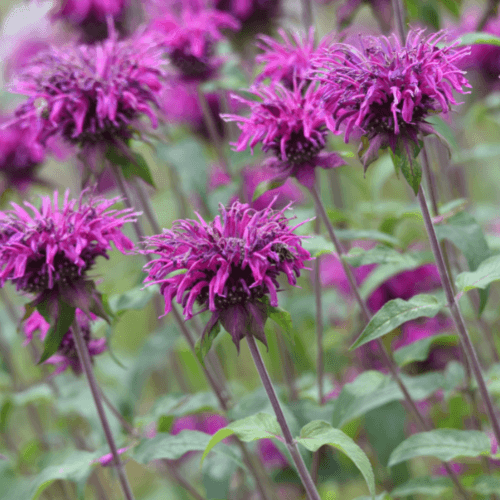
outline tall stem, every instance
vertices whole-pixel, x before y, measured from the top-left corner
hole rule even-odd
[[[500,442],[500,425],[495,412],[493,403],[487,389],[485,381],[482,374],[482,370],[475,350],[470,338],[462,315],[455,298],[450,278],[446,268],[440,246],[433,226],[432,221],[427,205],[427,201],[421,185],[417,197],[419,202],[430,243],[436,262],[450,311],[456,327],[458,331],[466,354],[473,373],[476,379],[483,402],[486,408],[493,431],[498,442]]]
[[[270,401],[283,434],[287,448],[296,466],[303,485],[306,491],[309,500],[321,500],[319,494],[299,451],[286,420],[261,355],[254,338],[251,334],[247,333],[246,337],[253,360]]]
[[[323,320],[321,288],[320,273],[320,256],[315,258],[314,267],[314,285],[315,303],[316,325],[317,355],[317,372],[318,394],[319,404],[322,405],[324,398],[324,367],[323,344],[323,331],[324,329]],[[319,234],[320,230],[319,217],[316,217],[315,224],[315,232]],[[316,210],[317,216],[319,212]]]
[[[354,276],[350,267],[345,261],[343,257],[345,253],[343,248],[335,233],[334,229],[328,217],[315,185],[311,190],[317,209],[326,227],[347,277],[352,291],[361,309],[365,322],[368,323],[372,316],[366,303],[361,296]],[[381,352],[385,362],[398,386],[402,392],[406,401],[410,408],[414,417],[422,430],[427,431],[431,429],[431,425],[424,418],[421,414],[416,404],[402,380],[397,366],[381,340],[377,339],[377,344]],[[464,490],[457,476],[448,463],[443,462],[445,469],[464,499],[469,499],[469,495]]]
[[[75,344],[79,360],[88,382],[94,401],[102,427],[112,455],[117,472],[118,477],[124,496],[128,500],[135,500],[127,478],[123,464],[120,459],[117,449],[103,406],[101,398],[101,392],[99,388],[93,372],[92,365],[88,350],[80,330],[77,320],[73,320],[73,336],[75,340]]]
[[[405,11],[404,6],[402,0],[392,0],[392,4],[395,20],[396,25],[400,39],[401,43],[405,44],[406,36],[407,32],[405,22]]]

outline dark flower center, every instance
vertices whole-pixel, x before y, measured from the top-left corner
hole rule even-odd
[[[303,131],[300,131],[291,133],[291,137],[287,140],[285,145],[286,161],[292,164],[299,164],[311,161],[324,147],[324,139],[326,136],[326,131],[319,131],[323,139],[315,142],[305,137]],[[281,158],[283,160],[281,153],[281,149],[279,140],[277,140],[271,147],[277,157]]]
[[[170,52],[170,59],[173,65],[179,69],[184,75],[191,77],[201,77],[210,72],[210,59],[213,54],[212,44],[207,44],[203,56],[198,57],[188,52],[184,49],[176,48]]]
[[[53,276],[54,287],[68,285],[77,281],[81,280],[84,274],[94,264],[96,256],[102,253],[96,253],[96,249],[91,246],[82,251],[80,257],[85,261],[85,265],[81,267],[69,260],[64,253],[59,252],[54,256],[53,263],[54,268],[52,272]],[[26,266],[26,270],[23,276],[11,281],[16,284],[17,289],[30,293],[37,294],[49,289],[49,278],[48,265],[46,262],[46,254],[44,250],[38,254],[35,258],[30,260]]]

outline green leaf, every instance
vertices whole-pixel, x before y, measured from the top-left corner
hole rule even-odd
[[[395,299],[386,303],[372,318],[361,334],[350,348],[350,350],[354,349],[368,342],[379,338],[392,331],[397,327],[408,321],[421,317],[434,317],[440,311],[443,306],[434,296],[424,294],[420,294],[407,301],[400,299]]]
[[[237,464],[228,457],[218,455],[208,457],[203,467],[202,482],[205,489],[205,498],[208,500],[214,500],[227,499],[229,496],[231,481],[237,468]]]
[[[175,435],[161,433],[150,439],[144,439],[133,451],[133,459],[140,463],[147,464],[153,460],[162,459],[174,460],[181,457],[186,453],[190,451],[203,451],[210,441],[212,436],[203,432],[192,430],[184,430]]]
[[[23,391],[14,393],[12,396],[12,400],[15,405],[19,406],[23,406],[29,403],[42,400],[51,401],[55,398],[53,392],[49,386],[45,384],[40,385],[35,385]]]
[[[345,384],[335,402],[334,410],[332,418],[332,425],[339,428],[356,418],[364,415],[369,411],[393,401],[404,401],[404,396],[396,382],[388,376],[376,371],[367,371],[359,375],[354,382]],[[445,381],[441,373],[433,372],[413,377],[401,374],[401,378],[413,399],[418,401],[426,398],[442,387]]]
[[[401,253],[391,247],[378,245],[374,248],[367,250],[357,247],[352,248],[344,258],[351,266],[356,267],[372,264],[396,264],[411,267],[415,267],[419,265],[418,259],[407,253]]]
[[[275,417],[263,412],[233,422],[221,429],[214,434],[207,445],[201,459],[202,464],[205,458],[215,445],[227,437],[236,434],[241,441],[248,442],[266,438],[272,438],[281,437],[281,429]]]
[[[61,298],[59,301],[58,314],[55,325],[52,326],[47,334],[44,343],[44,350],[38,363],[42,363],[56,353],[62,341],[63,337],[68,331],[75,317],[76,307],[66,304]]]
[[[458,19],[460,17],[460,13],[461,1],[459,0],[440,0],[443,5],[454,17]]]
[[[221,330],[221,326],[220,321],[216,321],[207,333],[203,335],[196,341],[195,348],[195,352],[198,359],[204,367],[204,358],[208,353],[211,347],[213,342],[220,332]]]
[[[268,317],[280,326],[287,336],[289,340],[293,343],[293,330],[292,323],[291,314],[285,310],[279,307],[274,307],[267,304],[267,311]]]
[[[400,170],[414,192],[417,195],[422,176],[422,169],[416,158],[416,151],[411,153],[412,158],[409,158],[410,151],[406,151],[400,152],[398,148],[395,154],[390,150],[391,157],[393,161],[396,172],[397,174]]]
[[[252,201],[254,201],[261,196],[267,192],[280,187],[283,185],[286,179],[279,179],[281,180],[273,179],[268,179],[258,184],[255,189],[252,196]]]
[[[193,394],[187,394],[180,395],[168,394],[157,399],[153,408],[150,413],[155,419],[161,416],[171,415],[177,417],[200,412],[207,411],[213,412],[218,410],[219,406],[218,399],[211,390],[210,392],[200,392]]]
[[[300,437],[295,440],[304,446],[310,451],[317,451],[322,445],[329,445],[340,450],[348,456],[355,464],[361,472],[368,486],[373,499],[375,496],[375,481],[372,467],[368,458],[362,449],[349,437],[340,430],[334,428],[326,422],[319,420],[309,423],[301,429]]]
[[[426,117],[425,121],[431,124],[437,133],[438,136],[443,139],[452,151],[458,151],[459,147],[455,137],[454,131],[452,129],[439,115],[434,115]],[[454,3],[456,0],[449,0]]]
[[[148,184],[155,187],[153,178],[147,162],[142,155],[131,150],[126,153],[115,146],[109,146],[105,156],[112,164],[120,167],[125,178],[126,179],[131,179],[138,177],[144,180]],[[128,146],[124,146],[125,149]]]
[[[402,367],[410,363],[417,361],[425,361],[428,357],[430,349],[433,344],[444,344],[448,345],[457,343],[457,339],[456,335],[450,334],[442,334],[440,335],[436,335],[422,339],[411,344],[398,349],[393,353],[394,359],[399,366]]]
[[[388,493],[384,492],[374,497],[374,500],[391,500],[392,498]],[[373,497],[365,496],[361,496],[354,499],[355,500],[373,500]]]
[[[91,453],[83,451],[76,451],[65,457],[63,462],[57,465],[52,465],[46,468],[35,478],[30,499],[36,500],[49,485],[54,481],[58,479],[70,481],[76,483],[77,495],[79,500],[85,500],[85,485],[92,470],[93,464],[93,460],[99,458],[99,454],[95,452]]]
[[[500,38],[491,34],[483,32],[473,32],[462,35],[459,39],[459,43],[458,46],[477,45],[495,45],[500,46]]]
[[[390,494],[394,497],[404,497],[412,495],[424,495],[432,497],[440,497],[453,488],[453,484],[450,478],[437,476],[435,477],[421,477],[412,479],[402,485],[395,488]]]
[[[463,293],[475,288],[479,288],[484,289],[493,282],[500,280],[500,255],[496,255],[484,260],[474,272],[464,272],[458,275],[456,279],[456,283],[457,289]]]
[[[472,485],[468,489],[480,495],[494,495],[500,492],[500,476],[489,476],[481,476],[477,478]]]
[[[392,453],[389,462],[389,466],[391,466],[416,457],[427,456],[432,456],[444,461],[448,461],[453,460],[459,457],[475,457],[483,455],[489,455],[491,446],[490,441],[487,435],[481,431],[452,429],[435,429],[431,431],[415,434],[411,436],[398,446]]]
[[[154,295],[158,294],[158,287],[154,285],[144,288],[140,287],[135,287],[127,292],[109,297],[108,301],[110,309],[116,314],[125,311],[132,310],[142,310],[147,305]]]
[[[340,240],[373,240],[392,245],[401,247],[401,242],[395,237],[383,232],[375,230],[351,229],[338,229],[335,231],[337,236]]]

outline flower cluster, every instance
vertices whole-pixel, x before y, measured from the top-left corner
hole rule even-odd
[[[69,367],[78,375],[83,372],[83,368],[80,363],[73,335],[72,327],[70,327],[63,337],[60,345],[56,353],[46,360],[45,363],[55,365],[56,368],[52,375],[56,375],[64,371]],[[88,317],[81,310],[77,309],[75,318],[78,323],[83,338],[88,350],[91,359],[106,350],[106,338],[92,339],[90,323]],[[38,331],[40,340],[43,342],[51,326],[38,311],[34,311],[31,315],[24,323],[24,331],[26,338],[24,345],[28,344],[33,338],[34,332]]]
[[[264,52],[256,57],[256,62],[263,65],[262,69],[257,76],[255,81],[259,84],[264,80],[268,78],[274,83],[280,83],[290,89],[294,88],[295,84],[304,82],[309,78],[312,67],[311,64],[315,57],[321,53],[328,43],[328,39],[323,39],[318,47],[315,47],[314,34],[314,28],[311,27],[308,34],[304,36],[294,33],[290,37],[284,29],[277,30],[283,40],[282,44],[273,38],[266,35],[260,35],[256,46]]]
[[[92,196],[86,197],[86,192],[82,193],[78,199],[69,200],[69,189],[64,196],[63,208],[59,208],[57,190],[52,201],[50,197],[42,197],[40,210],[28,202],[23,203],[32,213],[12,202],[13,210],[0,213],[0,287],[10,280],[18,290],[38,295],[51,290],[56,294],[67,293],[71,287],[85,279],[85,275],[99,255],[107,258],[107,252],[111,247],[111,241],[122,252],[133,249],[133,244],[120,230],[125,223],[135,220],[135,214],[130,209],[118,210],[109,208],[119,199],[107,200]]]
[[[317,65],[322,68],[318,72],[317,78],[323,82],[327,126],[336,133],[342,124],[345,128],[345,143],[354,130],[360,130],[365,140],[360,150],[365,168],[377,158],[379,149],[389,146],[394,153],[398,148],[407,155],[418,143],[419,134],[435,133],[433,126],[425,121],[429,115],[450,111],[450,104],[457,104],[453,96],[453,90],[465,94],[463,87],[471,86],[455,64],[470,51],[466,48],[456,49],[456,43],[440,48],[436,45],[444,39],[444,34],[440,32],[427,37],[423,37],[423,30],[412,30],[408,35],[405,46],[401,46],[394,35],[391,39],[370,37],[362,38],[362,49],[358,50],[351,46],[339,44],[333,46],[322,56],[317,59]]]
[[[316,86],[310,85],[303,94],[303,85],[296,86],[292,91],[279,84],[270,87],[256,87],[251,92],[263,102],[247,100],[238,96],[233,96],[250,107],[251,113],[249,117],[229,114],[221,115],[226,121],[237,121],[242,132],[237,142],[233,144],[236,151],[244,151],[249,145],[253,154],[255,145],[262,141],[262,151],[271,151],[275,156],[269,163],[276,171],[276,178],[284,182],[289,177],[296,177],[300,183],[310,188],[314,185],[315,179],[314,168],[319,167],[328,169],[346,164],[337,153],[320,153],[326,147],[326,134],[325,119],[318,111],[320,104],[320,92]]]
[[[240,340],[249,331],[266,344],[263,327],[267,314],[267,308],[263,300],[265,296],[269,296],[271,306],[277,306],[278,276],[283,272],[291,285],[295,285],[305,261],[310,259],[310,255],[301,245],[301,238],[293,233],[296,227],[290,228],[283,210],[275,211],[268,207],[263,210],[257,211],[244,204],[235,201],[229,208],[220,207],[220,214],[210,223],[200,220],[177,221],[172,230],[165,230],[162,234],[148,238],[148,253],[156,254],[160,257],[146,265],[148,275],[145,282],[151,284],[158,283],[165,300],[165,313],[170,312],[173,298],[183,306],[186,319],[192,318],[195,302],[203,309],[213,312],[204,333],[209,332],[219,321],[231,335],[238,349]]]
[[[229,14],[212,9],[201,8],[197,9],[192,9],[185,6],[182,11],[180,16],[176,16],[172,13],[166,13],[154,21],[152,28],[159,33],[172,65],[178,69],[184,78],[197,81],[209,79],[222,62],[221,58],[214,56],[214,44],[224,38],[220,29],[227,29],[238,30],[240,26],[239,22]]]
[[[23,192],[36,178],[36,171],[38,166],[43,162],[45,155],[45,148],[38,142],[37,138],[38,130],[30,123],[23,124],[12,124],[3,129],[0,124],[0,175],[4,180],[7,187],[12,187]],[[7,119],[0,121],[11,121]]]
[[[145,115],[149,117],[153,127],[157,127],[158,94],[164,84],[166,75],[162,67],[161,51],[153,34],[142,34],[124,41],[117,41],[114,35],[101,44],[54,47],[37,55],[29,65],[21,72],[15,85],[15,92],[29,96],[29,100],[16,111],[20,121],[36,118],[39,123],[41,142],[54,135],[61,136],[71,143],[82,146],[126,142],[131,138],[140,116]]]

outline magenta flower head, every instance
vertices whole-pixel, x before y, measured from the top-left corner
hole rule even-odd
[[[119,142],[127,143],[139,126],[139,118],[144,115],[149,118],[153,127],[157,126],[158,93],[162,88],[166,75],[162,68],[161,51],[152,34],[145,34],[120,42],[113,36],[101,44],[72,46],[60,48],[53,47],[39,54],[20,75],[15,85],[15,92],[29,96],[29,100],[16,111],[20,120],[37,120],[42,143],[50,136],[60,136],[70,143],[85,147],[100,147]]]
[[[327,44],[327,39],[324,39],[316,49],[314,39],[314,29],[312,26],[307,35],[294,33],[290,36],[282,29],[277,30],[283,40],[282,44],[273,38],[266,35],[262,35],[258,37],[257,47],[264,52],[256,57],[256,62],[263,65],[262,69],[256,78],[256,83],[260,83],[264,80],[268,78],[274,83],[280,83],[292,90],[296,84],[308,81],[312,67],[311,64],[314,59]]]
[[[0,183],[0,193],[4,191],[4,188],[13,188],[20,191],[26,190],[33,182],[37,182],[37,171],[44,159],[45,155],[45,148],[37,141],[38,130],[29,123],[22,124],[16,123],[10,125],[5,128],[1,128],[1,121],[10,122],[10,118],[0,119],[0,177],[4,181]]]
[[[254,147],[261,141],[263,152],[272,152],[274,157],[269,161],[269,166],[276,170],[275,180],[283,182],[289,177],[294,177],[306,187],[312,188],[315,182],[315,167],[330,169],[346,164],[337,153],[321,153],[326,145],[327,132],[324,119],[320,109],[320,93],[315,85],[310,85],[303,94],[301,85],[291,90],[279,84],[269,87],[254,87],[251,92],[262,102],[247,100],[238,96],[233,96],[250,107],[251,112],[249,117],[229,114],[220,115],[227,121],[237,121],[242,132],[237,142],[233,144],[236,151],[244,151],[249,145],[253,154]]]
[[[64,371],[70,367],[76,375],[80,375],[83,371],[77,352],[73,335],[72,327],[71,326],[62,338],[62,341],[56,353],[50,357],[44,362],[47,364],[53,364],[56,368],[52,375],[56,375]],[[81,310],[77,309],[75,316],[92,361],[94,356],[100,354],[106,350],[106,338],[96,339],[92,338],[90,322],[89,319]],[[50,325],[38,311],[34,311],[28,319],[23,323],[26,340],[23,345],[27,344],[32,340],[34,332],[38,331],[40,340],[44,341],[50,329]]]
[[[54,194],[53,200],[47,196],[42,196],[40,209],[25,201],[26,209],[12,202],[13,210],[0,213],[0,287],[9,281],[20,291],[35,294],[37,303],[49,299],[62,297],[69,303],[78,301],[77,307],[84,309],[81,303],[83,290],[88,290],[86,275],[98,256],[108,257],[107,253],[111,246],[111,242],[123,253],[133,248],[133,244],[120,230],[126,222],[134,221],[137,214],[128,209],[120,210],[110,209],[119,199],[107,200],[89,195],[88,191],[84,191],[78,199],[69,200],[69,189],[64,195],[63,206],[59,207],[57,190]]]
[[[219,322],[230,334],[239,352],[239,341],[249,332],[267,345],[264,331],[268,302],[272,308],[278,305],[277,292],[280,288],[276,277],[283,272],[291,285],[296,285],[296,278],[304,267],[304,261],[311,259],[310,254],[301,245],[301,238],[293,233],[297,226],[290,228],[284,213],[287,207],[279,211],[269,208],[257,211],[237,201],[227,208],[220,206],[220,215],[208,224],[198,215],[199,220],[177,221],[172,229],[147,239],[149,249],[144,252],[158,255],[160,259],[154,260],[144,267],[148,274],[145,283],[158,284],[165,299],[165,315],[170,311],[173,298],[183,306],[185,319],[189,319],[195,314],[193,309],[196,303],[200,306],[200,312],[208,310],[212,313],[203,334],[202,341]]]
[[[107,16],[111,16],[116,21],[123,17],[124,11],[127,4],[131,0],[58,0],[52,14],[53,19],[63,19],[81,30],[83,35],[83,39],[86,43],[90,43],[104,39],[108,36]]]
[[[331,47],[330,52],[318,59],[318,65],[325,69],[319,70],[319,79],[324,82],[326,122],[329,129],[337,133],[341,126],[345,127],[345,142],[347,143],[353,131],[358,131],[364,136],[359,152],[366,169],[378,156],[379,149],[390,147],[395,154],[399,151],[412,159],[418,148],[419,134],[430,134],[436,132],[431,124],[425,121],[428,116],[438,113],[447,113],[456,102],[453,96],[453,90],[465,94],[463,87],[470,87],[462,71],[457,68],[456,63],[469,52],[469,48],[457,49],[455,43],[439,49],[436,45],[444,39],[443,31],[424,38],[422,30],[411,30],[408,35],[405,46],[401,46],[394,35],[391,39],[384,38],[366,37],[361,40],[363,48],[359,50],[350,46],[338,44]]]
[[[224,60],[219,57],[214,56],[214,48],[216,43],[224,38],[221,29],[239,30],[241,24],[229,14],[213,9],[208,9],[201,6],[197,9],[190,8],[186,4],[183,8],[180,16],[176,16],[171,13],[164,14],[153,22],[152,29],[159,32],[163,46],[166,50],[173,66],[179,70],[181,76],[189,80],[203,81],[212,77]]]

